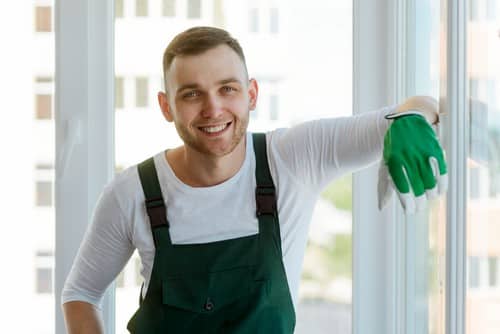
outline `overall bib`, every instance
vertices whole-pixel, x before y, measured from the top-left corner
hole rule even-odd
[[[165,204],[162,197],[158,179],[152,157],[138,166],[140,179],[145,195],[147,209],[156,250],[149,286],[144,300],[140,299],[140,307],[130,320],[127,327],[131,333],[144,334],[186,333],[285,334],[293,333],[295,325],[295,314],[282,259],[281,242],[274,184],[271,177],[267,160],[265,134],[253,134],[256,163],[256,198],[259,233],[255,235],[201,244],[172,244],[170,238]]]

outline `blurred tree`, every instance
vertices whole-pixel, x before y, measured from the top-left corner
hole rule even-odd
[[[328,185],[326,189],[322,192],[321,196],[328,201],[333,204],[336,208],[352,212],[352,174],[348,174],[334,181]]]

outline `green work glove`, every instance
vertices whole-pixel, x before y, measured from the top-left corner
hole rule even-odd
[[[430,125],[420,113],[409,111],[409,112],[390,114],[385,117],[394,120],[384,136],[383,160],[379,169],[378,192],[378,205],[381,210],[390,199],[395,189],[398,195],[403,208],[408,215],[425,209],[426,201],[446,192],[447,186],[447,168],[443,150],[434,131]]]

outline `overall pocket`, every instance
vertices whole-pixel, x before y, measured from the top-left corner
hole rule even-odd
[[[268,282],[264,280],[255,280],[253,276],[253,267],[250,266],[246,267],[240,267],[221,271],[186,275],[167,278],[162,282],[162,304],[196,313],[207,314],[215,312],[235,302],[240,299],[247,297]]]

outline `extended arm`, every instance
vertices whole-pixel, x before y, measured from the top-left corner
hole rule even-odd
[[[271,137],[269,150],[273,152],[281,162],[297,181],[314,193],[318,193],[329,183],[334,179],[346,174],[366,167],[380,160],[383,147],[383,138],[390,123],[384,116],[395,111],[396,105],[352,116],[323,119],[302,123],[291,128],[270,133]]]

